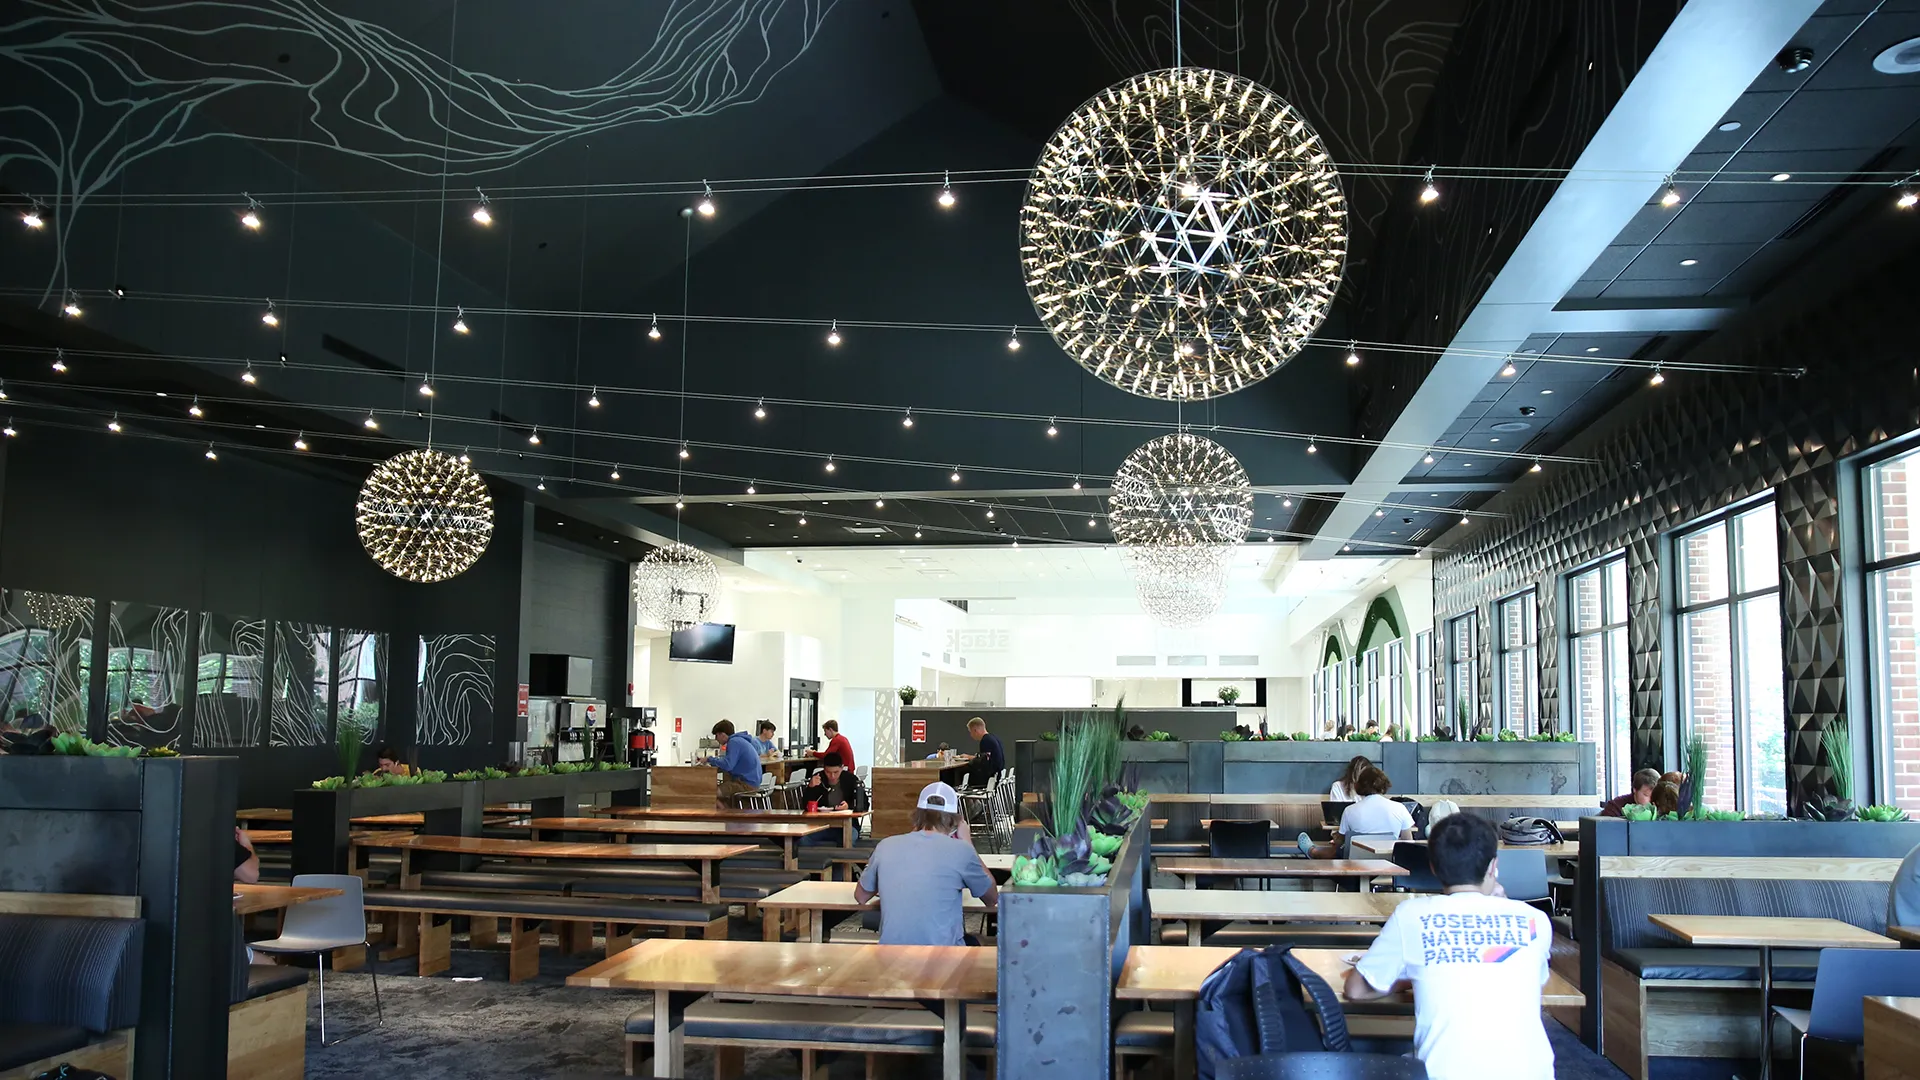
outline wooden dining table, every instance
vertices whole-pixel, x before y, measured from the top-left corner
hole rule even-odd
[[[316,900],[344,895],[344,890],[333,888],[305,887],[236,883],[233,887],[233,914],[240,916],[282,909]]]
[[[968,1005],[994,1002],[997,992],[996,950],[992,947],[792,943],[653,938],[566,978],[569,986],[652,991],[655,1022],[653,1056],[655,1077],[685,1076],[685,1010],[696,998],[714,993],[918,1002],[943,1020],[943,1078],[962,1080],[965,1074],[965,1010]]]
[[[1515,844],[1501,843],[1498,849],[1502,851],[1518,851],[1533,850],[1542,852],[1548,859],[1579,858],[1579,845],[1577,841],[1566,841],[1560,843],[1538,844]],[[1350,842],[1353,850],[1391,857],[1396,843],[1410,843],[1425,846],[1428,842],[1424,840],[1398,840],[1386,837],[1356,837]]]
[[[797,869],[796,843],[805,837],[830,830],[834,826],[827,822],[783,822],[685,819],[681,820],[636,820],[593,817],[532,818],[526,824],[536,841],[553,834],[588,833],[616,836],[625,841],[631,838],[662,840],[685,837],[720,838],[741,841],[772,842],[780,844],[786,870]]]
[[[789,914],[805,916],[807,940],[821,942],[826,940],[825,913],[877,910],[882,906],[878,897],[862,903],[855,898],[856,882],[807,880],[782,889],[759,902],[763,915],[763,940],[781,941],[783,917]],[[963,915],[987,910],[982,901],[963,890],[960,895]]]
[[[1898,948],[1900,942],[1840,920],[1822,917],[1786,917],[1649,913],[1648,921],[1691,945],[1757,948],[1759,955],[1758,971],[1760,987],[1760,1079],[1770,1078],[1772,1052],[1771,969],[1772,951],[1775,947],[1808,949],[1833,948]]]
[[[771,822],[794,823],[826,822],[841,825],[841,846],[853,847],[858,839],[861,822],[866,816],[866,812],[847,810],[824,810],[809,812],[803,810],[707,809],[682,807],[668,808],[644,807],[607,807],[592,812],[597,816],[628,820],[678,820]]]
[[[1195,1007],[1202,984],[1217,968],[1242,951],[1237,948],[1159,946],[1142,944],[1129,947],[1113,996],[1118,1000],[1141,1001],[1170,1005],[1173,1011],[1175,1039],[1173,1077],[1188,1077],[1195,1074]]]
[[[355,839],[355,846],[398,850],[400,854],[400,888],[417,889],[420,881],[410,865],[413,852],[432,852],[497,858],[570,859],[606,861],[654,861],[683,863],[695,869],[700,876],[702,903],[713,904],[719,901],[713,866],[721,860],[755,851],[755,844],[569,843],[495,838],[387,833]]]
[[[1361,952],[1350,948],[1295,948],[1289,953],[1327,982],[1348,1012],[1349,1030],[1358,1035],[1398,1038],[1411,1038],[1414,1028],[1414,995],[1410,990],[1356,1004],[1348,1001],[1344,991],[1346,975],[1353,967],[1349,960]],[[1580,990],[1559,973],[1551,971],[1541,989],[1542,1008],[1580,1008],[1586,1003]]]
[[[1202,926],[1204,921],[1228,921],[1372,924],[1384,923],[1403,901],[1417,894],[1405,893],[1343,893],[1222,890],[1149,889],[1147,905],[1153,920],[1184,922],[1187,926],[1187,947],[1201,947]]]
[[[1176,856],[1156,859],[1155,869],[1181,878],[1184,888],[1197,889],[1200,878],[1209,877],[1329,879],[1354,881],[1357,888],[1361,881],[1375,877],[1403,876],[1409,871],[1390,861],[1374,859],[1319,859],[1284,857],[1264,859],[1254,858],[1219,858]]]

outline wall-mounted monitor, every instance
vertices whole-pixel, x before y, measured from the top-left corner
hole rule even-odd
[[[735,628],[732,624],[700,623],[682,630],[673,631],[671,635],[669,660],[678,661],[729,664],[733,661]]]

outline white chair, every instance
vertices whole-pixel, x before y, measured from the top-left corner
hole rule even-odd
[[[358,946],[370,949],[366,964],[372,978],[378,1025],[385,1023],[378,991],[376,963],[368,940],[361,879],[351,875],[306,874],[293,876],[293,887],[341,889],[342,895],[297,904],[287,909],[281,935],[275,939],[251,943],[253,951],[277,954],[314,954],[317,959],[320,1005],[321,1045],[326,1046],[326,1005],[324,978],[329,956],[334,950]]]

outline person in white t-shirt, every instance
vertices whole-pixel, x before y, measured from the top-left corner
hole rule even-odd
[[[1414,1055],[1425,1064],[1430,1080],[1554,1080],[1554,1056],[1541,1019],[1541,989],[1548,979],[1552,924],[1545,912],[1505,897],[1496,876],[1498,838],[1492,823],[1470,814],[1455,814],[1430,827],[1429,847],[1432,870],[1444,886],[1443,894],[1418,896],[1402,902],[1346,977],[1344,991],[1349,1002],[1376,999],[1411,988],[1416,1019]]]
[[[1365,755],[1357,755],[1349,761],[1341,777],[1332,784],[1329,790],[1327,801],[1354,802],[1359,798],[1354,789],[1359,777],[1373,762]]]
[[[1301,849],[1311,857],[1327,859],[1337,857],[1347,841],[1356,836],[1390,836],[1409,840],[1413,838],[1414,820],[1408,808],[1386,797],[1392,785],[1386,773],[1377,766],[1369,765],[1354,783],[1354,790],[1360,799],[1346,807],[1336,828],[1336,839],[1330,844],[1312,845],[1307,834],[1300,834]]]

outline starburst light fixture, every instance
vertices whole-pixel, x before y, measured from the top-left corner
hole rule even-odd
[[[414,449],[400,453],[376,466],[362,486],[356,506],[357,532],[369,556],[386,571],[404,580],[423,583],[443,582],[469,569],[487,549],[493,526],[493,505],[485,483],[471,467],[452,455],[430,449]]]
[[[1294,107],[1258,83],[1213,69],[1184,67],[1145,73],[1103,90],[1069,117],[1048,141],[1029,179],[1021,212],[1021,258],[1029,294],[1042,321],[1065,352],[1098,377],[1139,396],[1178,401],[1209,400],[1261,381],[1293,358],[1321,324],[1339,286],[1347,247],[1346,208],[1336,169],[1315,130]]]
[[[1129,455],[1117,473],[1109,500],[1109,526],[1127,560],[1143,610],[1159,624],[1171,627],[1191,626],[1212,616],[1225,600],[1228,565],[1235,546],[1244,542],[1251,522],[1252,494],[1247,472],[1227,450],[1210,440],[1185,432],[1154,439]]]
[[[19,590],[18,595],[23,602],[29,615],[38,626],[52,630],[60,630],[91,614],[95,603],[90,599],[62,594],[23,590]]]
[[[678,630],[708,621],[715,610],[721,591],[721,582],[715,565],[705,553],[687,544],[672,542],[651,552],[633,567],[632,591],[640,616],[650,623]]]

